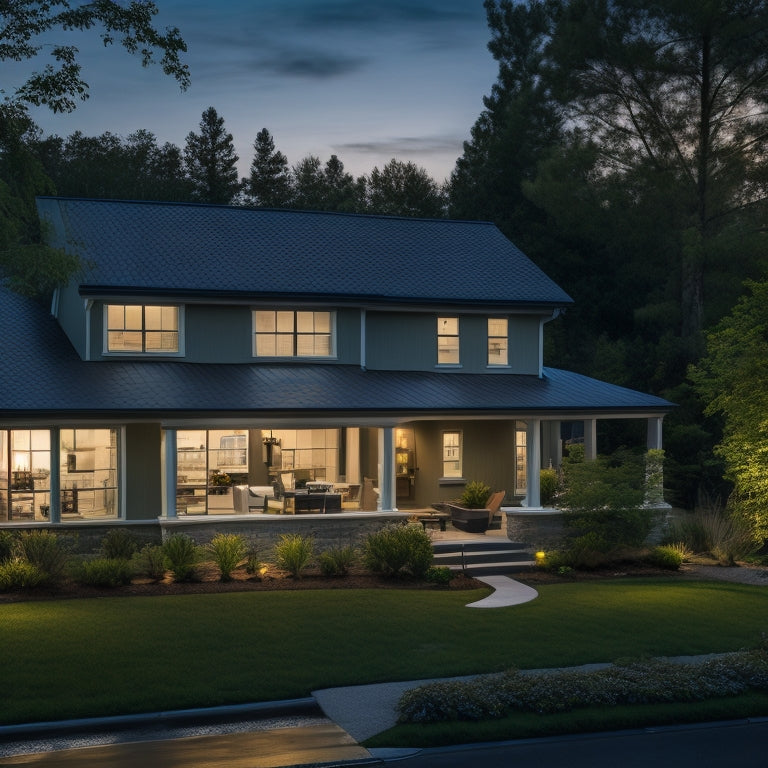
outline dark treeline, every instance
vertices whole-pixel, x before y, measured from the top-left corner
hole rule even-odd
[[[30,123],[12,132],[4,120],[1,180],[27,178],[0,187],[0,203],[6,210],[37,193],[237,204],[251,206],[490,220],[574,297],[575,306],[547,331],[546,363],[667,397],[681,406],[665,420],[666,474],[670,501],[691,508],[701,490],[723,496],[723,466],[712,450],[720,438],[721,423],[704,415],[704,405],[687,372],[705,353],[706,334],[738,303],[746,279],[763,280],[768,262],[766,236],[768,177],[768,2],[764,0],[716,0],[712,2],[625,0],[485,0],[491,37],[489,48],[498,63],[498,75],[446,186],[437,185],[422,168],[396,160],[354,179],[335,155],[326,161],[310,155],[291,167],[266,127],[255,134],[249,176],[239,179],[232,137],[214,108],[208,109],[181,149],[169,143],[159,147],[153,134],[142,130],[122,138],[110,134],[43,138]],[[642,435],[625,433],[626,424],[603,424],[602,449],[642,443]],[[28,209],[24,221],[35,228]]]
[[[248,178],[239,178],[233,136],[226,130],[224,118],[212,106],[203,113],[198,131],[188,133],[183,149],[171,143],[160,146],[152,132],[140,129],[124,138],[111,133],[90,137],[77,132],[64,139],[58,136],[42,137],[31,125],[25,140],[29,149],[40,161],[58,195],[172,201],[191,201],[209,203],[430,217],[444,217],[446,208],[444,191],[416,164],[392,160],[383,167],[356,179],[345,171],[342,161],[334,154],[324,164],[316,156],[307,156],[291,167],[283,154],[275,148],[274,139],[266,128],[258,132],[253,143],[254,153]]]

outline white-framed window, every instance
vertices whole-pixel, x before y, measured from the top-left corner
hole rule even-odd
[[[105,327],[105,353],[113,353],[150,355],[183,355],[181,329],[183,318],[182,308],[176,305],[108,304],[104,307]]]
[[[254,330],[253,353],[254,357],[333,357],[335,353],[335,313],[331,311],[291,310],[253,310],[253,326]]]
[[[442,316],[437,318],[437,361],[438,365],[458,365],[460,361],[459,328],[459,321],[458,317],[450,317]]]
[[[459,431],[444,431],[442,434],[442,476],[445,478],[458,478],[462,477],[462,433]]]
[[[527,424],[524,422],[517,422],[515,428],[515,493],[518,495],[525,495],[527,491]]]
[[[487,325],[488,332],[487,339],[487,361],[489,366],[507,366],[509,361],[508,352],[508,318],[488,318]]]

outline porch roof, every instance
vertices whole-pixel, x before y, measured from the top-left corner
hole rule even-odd
[[[355,366],[329,365],[196,364],[172,361],[82,361],[55,320],[40,305],[0,288],[0,336],[3,350],[0,365],[0,422],[21,419],[57,421],[78,418],[236,418],[251,419],[346,417],[351,424],[355,419],[455,415],[485,416],[567,414],[641,415],[664,414],[674,406],[664,399],[561,370],[546,367],[543,378],[506,374],[470,374],[439,372],[366,371]]]
[[[48,221],[54,245],[73,247],[89,267],[79,283],[80,294],[95,297],[120,295],[245,300],[289,300],[324,303],[399,304],[563,307],[573,300],[491,223],[289,210],[252,209],[198,204],[40,197],[37,204],[42,218]]]

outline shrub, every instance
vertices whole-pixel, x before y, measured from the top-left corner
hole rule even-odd
[[[673,545],[662,545],[653,548],[646,557],[647,562],[653,565],[670,570],[678,570],[684,561],[684,556],[683,552],[680,548]]]
[[[17,543],[19,555],[25,560],[38,568],[44,575],[46,581],[54,582],[60,579],[69,559],[69,554],[55,533],[47,531],[28,531],[21,534]]]
[[[219,533],[211,541],[206,548],[211,555],[220,572],[220,581],[225,582],[232,580],[232,571],[244,562],[247,551],[247,546],[244,538],[240,535]]]
[[[26,560],[18,559],[8,559],[0,563],[0,591],[14,591],[33,588],[40,585],[46,581],[46,575],[36,566]]]
[[[192,539],[187,534],[173,534],[161,545],[166,559],[166,565],[173,575],[176,581],[191,581],[195,575],[195,567],[199,560],[199,549]]]
[[[8,561],[12,558],[16,544],[16,537],[9,531],[0,530],[0,564]]]
[[[166,570],[166,560],[162,546],[158,545],[147,544],[140,550],[134,553],[132,559],[133,569],[135,574],[159,581],[165,576]]]
[[[543,713],[566,712],[578,707],[696,701],[739,694],[749,690],[768,690],[768,661],[761,651],[745,651],[725,655],[695,664],[684,664],[660,660],[631,661],[596,670],[567,670],[527,674],[514,670],[500,674],[479,676],[468,681],[440,681],[406,691],[398,702],[399,722],[427,722],[486,719],[504,717],[515,711]]]
[[[371,534],[365,539],[363,550],[363,561],[366,568],[386,576],[397,577],[409,574],[416,578],[423,578],[433,561],[433,550],[431,540],[428,534],[420,527],[396,524],[390,524]]]
[[[121,559],[130,560],[138,548],[135,536],[131,532],[124,528],[113,528],[104,537],[102,541],[101,550],[102,556],[107,559]]]
[[[464,491],[458,501],[458,504],[463,507],[473,509],[484,509],[491,494],[491,490],[489,486],[480,481],[470,481],[465,486]]]
[[[540,470],[540,500],[542,505],[549,505],[554,499],[558,489],[558,475],[556,470],[551,468]]]
[[[677,520],[672,525],[670,535],[672,539],[682,542],[694,552],[711,554],[723,565],[730,565],[752,553],[756,547],[752,532],[748,523],[741,518],[727,513],[718,500],[704,499],[693,514]]]
[[[342,576],[347,575],[350,569],[356,562],[358,554],[355,548],[351,546],[335,547],[321,553],[318,558],[318,562],[321,572],[325,576]]]
[[[453,573],[449,567],[445,566],[429,566],[425,575],[425,580],[430,583],[442,586],[447,586],[451,581],[453,577]]]
[[[275,557],[278,567],[287,571],[295,578],[301,578],[303,572],[310,564],[314,555],[314,539],[297,534],[283,534],[275,547]]]
[[[89,586],[113,588],[131,583],[133,572],[130,561],[123,557],[113,558],[100,557],[81,561],[73,570],[73,577],[78,583]]]

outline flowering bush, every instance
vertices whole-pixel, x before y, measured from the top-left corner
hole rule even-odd
[[[450,681],[433,683],[405,692],[397,705],[400,722],[431,722],[457,720],[482,720],[502,717],[515,710],[549,713],[568,711],[577,707],[693,701],[739,694],[749,689],[768,690],[768,653],[764,649],[727,654],[697,663],[687,664],[658,660],[627,662],[589,671],[577,670],[531,673],[514,670],[504,673],[479,676],[468,681]]]

